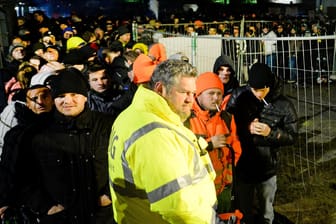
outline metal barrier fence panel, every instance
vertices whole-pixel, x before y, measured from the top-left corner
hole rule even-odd
[[[300,123],[299,136],[296,144],[282,149],[278,180],[278,191],[275,203],[275,208],[295,223],[336,223],[336,205],[334,201],[336,194],[336,177],[335,173],[336,143],[336,47],[336,35],[301,37],[296,36],[266,39],[262,37],[238,37],[206,36],[198,35],[188,36],[171,33],[164,33],[165,37],[159,40],[166,46],[168,56],[177,52],[183,52],[189,57],[192,64],[197,67],[199,73],[206,71],[211,71],[216,58],[222,54],[228,55],[232,60],[236,73],[241,85],[245,85],[248,79],[248,68],[257,61],[269,64],[275,74],[284,80],[284,94],[292,100],[296,107]],[[265,52],[265,46],[271,42],[273,52]]]

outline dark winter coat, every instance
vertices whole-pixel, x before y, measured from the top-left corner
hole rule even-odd
[[[132,83],[128,86],[128,89],[118,90],[105,91],[104,93],[99,93],[91,89],[88,93],[88,104],[89,108],[93,111],[96,111],[103,112],[111,114],[115,116],[119,115],[121,111],[122,111],[131,104],[134,94],[137,88],[135,87],[137,86]]]
[[[39,115],[35,114],[25,106],[21,104],[15,104],[16,111],[15,114],[18,124],[7,131],[4,137],[4,141],[3,150],[1,155],[0,168],[0,207],[4,206],[17,207],[23,205],[23,201],[27,190],[26,186],[32,186],[31,183],[36,183],[38,179],[36,175],[35,175],[38,169],[34,160],[30,143],[32,137],[43,125],[47,123],[50,118],[50,113],[44,113]],[[33,197],[36,195],[29,195]],[[48,205],[44,206],[48,208]]]
[[[112,209],[109,205],[106,209],[98,206],[98,198],[104,194],[109,195],[107,155],[108,141],[114,117],[85,109],[85,111],[76,118],[65,117],[56,111],[54,117],[51,123],[33,137],[32,141],[36,162],[39,166],[40,178],[36,184],[28,189],[32,197],[27,198],[27,204],[35,210],[43,214],[50,209],[50,205],[62,204],[65,210],[56,216],[56,223],[72,223],[76,224],[111,223],[112,217]],[[97,216],[102,214],[106,215],[109,220],[96,221]]]
[[[93,111],[96,111],[108,113],[115,115],[120,113],[123,107],[123,105],[119,105],[117,101],[120,97],[121,99],[121,94],[114,97],[108,94],[100,93],[99,93],[92,90],[88,92],[88,104],[89,108]]]
[[[4,68],[0,69],[0,111],[1,113],[6,106],[7,106],[8,102],[8,94],[6,91],[6,85],[9,80],[13,77],[16,77],[17,72],[20,64],[21,64],[21,62],[14,60]]]
[[[274,87],[272,87],[265,99],[268,105],[256,98],[251,91],[249,86],[240,87],[233,92],[227,105],[226,110],[235,116],[237,128],[237,132],[241,143],[242,153],[237,165],[237,174],[241,176],[245,181],[252,182],[258,182],[266,180],[272,176],[276,175],[278,162],[278,154],[280,146],[290,145],[294,143],[298,128],[298,120],[296,111],[292,102],[281,93],[281,81],[276,80]],[[249,125],[256,117],[262,122],[267,123],[271,129],[271,133],[266,137],[251,134],[249,130]]]

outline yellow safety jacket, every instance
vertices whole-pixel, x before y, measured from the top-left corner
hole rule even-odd
[[[178,115],[172,111],[165,100],[156,93],[139,85],[131,105],[119,115],[113,126],[108,151],[110,184],[115,218],[119,224],[128,223],[133,224],[159,224],[163,223],[192,224],[215,223],[215,217],[216,195],[213,181],[215,174],[209,157],[205,150],[201,150],[195,135],[183,125]]]

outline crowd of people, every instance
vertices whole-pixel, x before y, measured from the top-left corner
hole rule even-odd
[[[257,61],[266,63],[276,73],[289,83],[302,84],[312,79],[319,84],[334,81],[335,77],[330,77],[327,70],[333,67],[334,61],[333,47],[334,43],[333,39],[323,39],[324,36],[335,34],[335,21],[325,16],[321,16],[311,19],[304,17],[294,17],[281,15],[264,17],[254,14],[246,14],[244,18],[231,16],[220,20],[215,20],[211,19],[203,21],[198,19],[181,24],[180,18],[173,18],[171,24],[162,24],[153,20],[151,25],[154,29],[174,34],[203,37],[201,35],[213,35],[223,40],[222,49],[223,54],[228,55],[237,61],[241,59],[243,66],[240,70],[246,70],[246,65],[249,66]],[[241,82],[247,81],[247,72],[243,71]],[[316,37],[323,37],[317,40]],[[293,38],[288,41],[288,37]],[[298,39],[304,37],[307,39]],[[262,36],[262,40],[258,39]],[[240,22],[244,20],[243,24]]]
[[[163,36],[158,32],[139,32],[136,40],[131,39],[130,23],[126,20],[118,23],[106,17],[87,23],[75,14],[64,20],[53,21],[40,10],[33,12],[31,20],[22,17],[18,18],[17,35],[12,38],[6,65],[0,71],[0,135],[0,216],[2,220],[11,222],[15,219],[17,223],[66,224],[121,223],[235,223],[272,223],[274,219],[273,203],[276,191],[277,163],[281,146],[291,145],[296,139],[298,120],[295,109],[291,101],[281,94],[282,83],[268,65],[261,63],[254,63],[249,71],[248,85],[240,86],[230,57],[221,54],[214,62],[213,70],[200,74],[181,51],[167,57],[164,45],[157,41]]]

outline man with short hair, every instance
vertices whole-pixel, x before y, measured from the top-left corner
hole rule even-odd
[[[214,208],[216,201],[215,189],[213,182],[213,168],[207,153],[204,149],[206,145],[205,140],[198,142],[195,135],[182,124],[190,115],[196,89],[195,81],[197,74],[195,68],[188,63],[180,60],[168,60],[157,65],[149,83],[140,85],[136,92],[131,105],[118,116],[112,128],[108,153],[110,184],[115,218],[118,223],[153,223],[157,224],[166,223],[216,223],[216,214]]]
[[[51,97],[50,90],[48,87],[44,86],[37,86],[34,88],[30,88],[27,90],[26,97],[26,106],[36,114],[38,114],[51,111],[53,106],[53,102]]]
[[[99,64],[95,64],[89,68],[88,75],[89,76],[88,79],[90,87],[90,88],[96,92],[101,93],[105,92],[109,88],[110,84],[110,80],[108,76],[105,71],[105,67],[101,65],[101,67]]]
[[[89,64],[86,74],[90,88],[88,95],[88,105],[91,110],[109,113],[116,116],[130,104],[132,97],[131,90],[127,91],[119,89],[119,83],[113,83],[110,74],[108,74],[106,69],[104,65],[98,62],[93,63]]]
[[[208,29],[208,35],[218,35],[216,26],[210,26]]]

